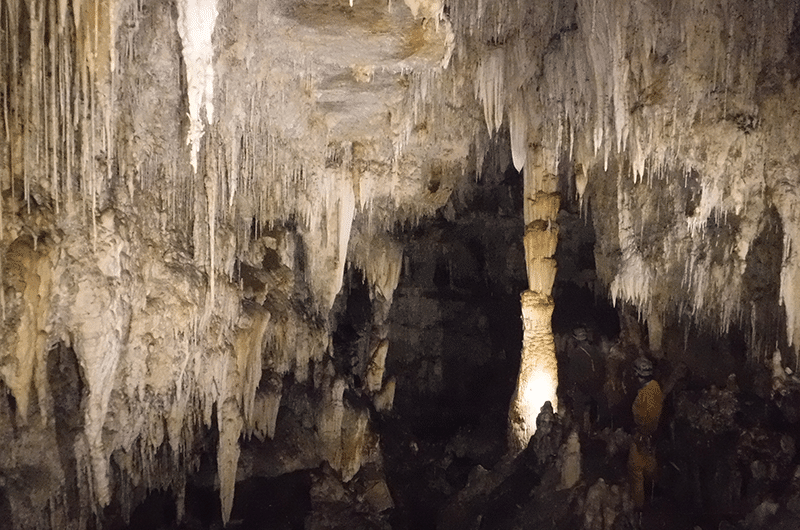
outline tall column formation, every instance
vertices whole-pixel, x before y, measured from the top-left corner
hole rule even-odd
[[[554,304],[551,294],[556,272],[555,252],[558,239],[558,227],[556,221],[560,203],[560,197],[557,191],[557,179],[551,168],[555,159],[552,153],[538,144],[529,145],[524,176],[524,218],[525,224],[524,243],[529,289],[523,292],[521,297],[523,328],[523,342],[519,374],[509,413],[510,428],[509,443],[511,452],[518,452],[526,447],[536,428],[536,418],[542,405],[549,400],[557,410],[557,366],[551,320]]]

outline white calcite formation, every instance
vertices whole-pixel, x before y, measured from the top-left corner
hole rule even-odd
[[[181,0],[174,5],[154,0],[1,0],[0,45],[0,379],[17,406],[3,408],[21,433],[8,440],[11,456],[0,459],[5,476],[23,477],[12,507],[17,527],[82,527],[130,483],[172,489],[180,499],[197,430],[217,424],[219,481],[224,516],[230,514],[241,436],[273,437],[284,375],[306,382],[331,351],[330,313],[349,262],[366,273],[376,305],[374,347],[385,339],[385,321],[401,269],[402,251],[390,231],[437,212],[468,175],[479,172],[491,142],[509,142],[514,166],[533,180],[539,175],[563,175],[560,191],[579,195],[595,216],[597,275],[614,300],[635,304],[651,330],[651,349],[658,349],[665,318],[680,313],[724,333],[733,323],[745,328],[754,358],[773,354],[775,344],[761,333],[762,324],[781,325],[790,346],[800,348],[800,173],[800,27],[796,3],[788,0],[559,0],[555,1]],[[65,484],[62,466],[27,448],[54,445],[53,401],[46,372],[48,353],[59,343],[74,350],[84,385],[80,430],[66,449],[78,464],[77,484]],[[366,413],[345,405],[341,377],[313,377],[324,398],[316,421],[327,458],[345,481],[358,471],[371,432]],[[778,298],[754,303],[748,272],[757,238],[766,230],[779,230],[784,243],[777,271]],[[389,409],[395,381],[383,377],[378,357],[367,383],[378,408]],[[554,270],[542,251],[530,288],[546,297]],[[556,239],[550,224],[525,237],[526,246],[550,250]],[[529,326],[549,328],[548,300],[524,301],[526,324],[536,310],[545,316]],[[66,517],[66,489],[78,488],[83,509],[78,520]],[[530,210],[547,204],[525,204],[525,220],[547,219]],[[41,488],[20,473],[36,468]],[[538,180],[525,189],[550,191]]]
[[[213,63],[214,48],[212,38],[218,13],[215,0],[183,0],[178,3],[178,29],[183,47],[182,54],[186,67],[187,94],[189,106],[190,128],[187,141],[191,149],[191,166],[197,171],[197,159],[201,140],[204,133],[204,122],[213,123],[214,70]]]

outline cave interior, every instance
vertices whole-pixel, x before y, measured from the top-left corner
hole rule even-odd
[[[0,445],[0,529],[185,529],[357,530],[666,529],[744,530],[800,528],[800,118],[800,7],[792,0],[500,0],[0,0]],[[655,459],[643,507],[633,500],[630,461],[640,428],[632,408],[640,388],[634,362],[647,357],[664,394],[657,430],[647,441]]]

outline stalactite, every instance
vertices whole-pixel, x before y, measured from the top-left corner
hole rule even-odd
[[[234,398],[228,398],[220,405],[219,426],[219,439],[217,452],[218,472],[220,483],[220,498],[222,509],[223,526],[228,524],[233,504],[237,468],[240,452],[239,439],[243,426],[243,421],[239,409],[239,405]]]
[[[277,416],[280,409],[282,385],[280,378],[270,382],[269,388],[262,393],[257,394],[254,402],[252,418],[250,428],[250,433],[255,434],[258,439],[262,441],[274,438],[277,421]]]
[[[518,94],[511,106],[509,110],[509,123],[510,139],[513,163],[517,171],[522,171],[526,162],[527,151],[528,121],[521,99],[521,95]]]
[[[242,411],[245,424],[250,425],[254,422],[256,391],[262,376],[262,355],[267,327],[270,320],[270,314],[262,310],[255,311],[251,315],[243,315],[240,331],[237,335],[234,347],[237,363],[237,371],[240,383],[239,390],[243,398],[243,404]]]
[[[191,165],[197,171],[197,159],[201,139],[204,133],[204,120],[211,125],[214,121],[214,78],[212,37],[218,13],[216,0],[183,0],[178,3],[179,22],[178,26],[183,46],[184,61],[186,65],[191,126],[187,141],[191,149]]]
[[[63,120],[64,140],[64,150],[66,155],[65,166],[65,179],[66,207],[68,212],[72,212],[74,203],[73,194],[73,183],[72,176],[74,149],[74,141],[73,136],[74,132],[73,123],[74,109],[72,96],[73,90],[73,70],[74,66],[68,48],[67,44],[62,44],[61,48],[63,51],[62,61],[63,67],[63,101],[64,115]],[[65,33],[63,30],[67,22],[62,18],[62,23],[59,29],[62,42],[69,40],[71,36],[69,30]],[[66,1],[62,0],[62,14],[66,17]]]
[[[496,47],[485,54],[478,65],[475,90],[476,98],[482,102],[486,124],[490,136],[499,130],[503,121],[503,112],[505,104],[504,72],[505,62],[505,53],[502,47]]]
[[[49,50],[50,79],[49,94],[50,98],[49,103],[49,113],[50,127],[49,134],[51,154],[50,153],[51,161],[50,169],[51,175],[51,192],[55,206],[57,216],[60,212],[60,201],[58,168],[59,148],[60,142],[58,136],[58,118],[56,92],[56,80],[59,78],[60,70],[57,66],[59,54],[56,44],[58,41],[56,29],[56,8],[55,0],[50,0],[49,5],[48,17],[49,23]],[[2,228],[0,228],[0,233],[2,233]]]
[[[2,58],[4,62],[0,65],[4,73],[2,86],[3,94],[3,122],[7,152],[3,154],[6,159],[7,179],[10,185],[13,180],[12,163],[12,143],[8,100],[11,92],[8,77],[10,67],[9,63],[16,59],[11,54],[10,40],[13,27],[10,20],[10,6],[5,3],[0,5],[0,18],[5,15],[5,26],[7,30],[4,35],[6,56]],[[4,263],[5,251],[3,241],[5,237],[4,212],[4,204],[5,178],[0,177],[0,321],[5,322],[6,317],[5,284],[5,267]],[[15,79],[12,74],[11,79]]]
[[[8,281],[21,289],[20,295],[24,302],[16,332],[17,338],[13,351],[8,353],[16,360],[13,364],[4,366],[0,372],[5,383],[17,401],[17,411],[19,420],[22,424],[26,424],[31,413],[29,405],[31,401],[30,394],[41,388],[38,384],[44,365],[45,351],[47,347],[46,338],[41,332],[51,315],[48,303],[50,294],[52,273],[50,269],[49,256],[46,250],[36,251],[32,242],[18,241],[9,250],[7,255]],[[39,413],[44,422],[48,419],[43,403],[39,402]]]
[[[369,392],[374,393],[378,392],[383,386],[383,380],[387,353],[389,345],[387,340],[382,340],[377,346],[372,353],[367,367],[367,371],[365,381],[366,388]]]
[[[367,279],[387,304],[391,304],[392,298],[399,281],[402,267],[403,249],[401,244],[388,235],[384,234],[366,238],[361,232],[353,233],[353,239],[349,258],[351,262],[365,273]]]
[[[396,378],[389,378],[384,384],[382,388],[374,398],[374,403],[375,407],[378,412],[388,412],[392,409],[395,396],[396,386]]]
[[[217,219],[217,203],[218,197],[216,172],[213,174],[207,174],[205,178],[207,208],[208,230],[208,242],[209,254],[208,263],[206,267],[206,273],[208,278],[209,292],[209,311],[213,311],[216,299],[216,255],[217,239],[216,235]],[[215,166],[214,170],[218,170]]]

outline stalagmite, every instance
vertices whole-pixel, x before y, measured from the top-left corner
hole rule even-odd
[[[323,408],[317,421],[320,440],[326,459],[334,469],[341,469],[343,460],[342,449],[342,433],[345,414],[345,405],[343,401],[343,395],[345,388],[345,382],[340,378],[336,378],[326,392],[323,401]]]
[[[553,308],[553,302],[550,296],[528,290],[522,293],[523,335],[523,348],[519,373],[509,415],[510,421],[510,437],[509,441],[511,452],[518,452],[525,448],[536,429],[535,419],[543,402],[549,401],[557,406],[557,362],[555,356],[555,346],[552,333],[551,320]]]

